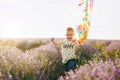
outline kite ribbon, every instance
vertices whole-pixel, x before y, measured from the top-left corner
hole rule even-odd
[[[92,13],[93,7],[93,0],[82,0],[80,4],[78,5],[81,6],[85,6],[83,20],[82,18],[82,23],[76,28],[78,29],[75,29],[76,34],[78,34],[77,39],[78,43],[81,44],[86,40],[87,40],[88,33],[90,25]]]

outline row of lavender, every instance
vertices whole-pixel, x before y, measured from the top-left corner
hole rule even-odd
[[[57,79],[60,75],[64,74],[64,72],[63,68],[61,64],[61,56],[60,58],[59,54],[55,54],[59,52],[56,47],[55,47],[51,44],[46,44],[48,45],[44,45],[30,50],[26,50],[24,53],[23,51],[19,49],[14,46],[0,46],[0,80],[50,80],[48,79],[52,80]]]
[[[102,61],[104,60],[96,61],[97,60],[93,61],[89,61],[89,63],[84,65],[85,66],[81,66],[74,71],[70,70],[72,71],[67,72],[65,77],[62,76],[58,79],[61,80],[120,80],[120,59],[117,58],[115,61],[110,60]]]
[[[75,71],[75,73],[73,73],[73,71],[66,73],[65,74],[61,60],[60,49],[56,47],[50,43],[46,42],[48,43],[41,44],[41,41],[34,42],[34,44],[32,44],[32,47],[28,42],[26,47],[26,43],[25,41],[23,42],[18,43],[20,44],[14,45],[10,41],[8,46],[8,44],[3,45],[3,43],[0,47],[0,80],[57,80],[59,76],[60,78],[58,79],[62,80],[64,75],[65,77],[64,78],[69,80],[74,78],[74,80],[81,80],[82,78],[86,79],[95,80],[99,79],[103,76],[102,71],[106,72],[106,75],[110,75],[114,76],[110,79],[115,79],[115,77],[120,78],[118,74],[116,73],[119,73],[120,67],[119,68],[120,62],[119,58],[120,56],[120,42],[118,41],[99,41],[101,42],[93,41],[89,41],[83,45],[77,48],[76,53],[77,53],[78,63],[77,62],[78,67]],[[107,67],[113,71],[110,71],[110,72],[106,70]],[[97,77],[92,75],[92,74],[96,73],[97,75]],[[101,69],[101,73],[99,75],[98,73]],[[110,66],[110,65],[113,65],[112,70]],[[91,73],[95,70],[94,69],[98,71]],[[81,74],[81,72],[84,73],[86,74]],[[85,69],[87,69],[88,67],[89,71]],[[104,65],[105,66],[100,66],[100,65]],[[70,76],[73,75],[72,78]],[[31,46],[30,48],[29,45]],[[108,60],[111,59],[113,60]],[[87,68],[86,66],[87,64]]]
[[[92,46],[97,47],[95,48],[94,48],[90,46],[87,45],[86,47],[82,49],[83,51],[81,53],[83,52],[84,56],[85,54],[90,56],[90,54],[97,53],[95,52],[96,50],[94,49],[98,48],[97,49],[98,54],[96,54],[92,55],[91,59],[89,61],[86,56],[85,56],[86,58],[84,59],[82,59],[78,58],[83,61],[84,60],[85,64],[84,65],[79,67],[73,71],[65,72],[66,76],[63,76],[59,77],[59,80],[120,80],[120,41],[106,41],[100,40],[102,41],[88,41],[87,43],[91,44]],[[79,48],[78,50],[80,50]],[[88,61],[86,61],[87,59]]]

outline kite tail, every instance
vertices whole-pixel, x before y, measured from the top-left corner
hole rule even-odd
[[[87,41],[88,33],[89,29],[92,15],[93,5],[93,0],[82,0],[80,4],[78,5],[80,6],[84,5],[85,6],[83,20],[82,18],[82,22],[75,31],[76,33],[77,34],[78,34],[77,40],[79,44],[83,44],[85,41],[86,39]]]

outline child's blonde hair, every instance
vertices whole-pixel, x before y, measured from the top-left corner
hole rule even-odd
[[[73,31],[74,33],[74,31],[72,27],[68,27],[67,30],[68,31]]]

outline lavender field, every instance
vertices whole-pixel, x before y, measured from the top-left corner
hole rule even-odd
[[[0,39],[0,80],[120,80],[120,40],[87,40],[84,44],[80,46],[76,49],[76,53],[78,61],[77,63],[77,67],[74,71],[70,70],[69,72],[65,72],[65,71],[61,62],[61,53],[59,48],[53,45],[50,41],[50,39]],[[61,40],[62,39],[57,39],[57,41]]]

